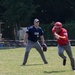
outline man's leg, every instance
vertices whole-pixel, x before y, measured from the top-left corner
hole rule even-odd
[[[29,54],[29,52],[25,52],[23,63],[22,65],[25,65],[27,61]]]
[[[66,56],[64,54],[64,50],[63,46],[58,45],[58,52],[59,56],[63,59],[63,64],[65,67],[66,63]]]
[[[63,47],[65,48],[67,54],[68,54],[69,57],[71,62],[72,69],[75,70],[75,60],[74,60],[71,48],[71,45],[69,44]]]
[[[63,46],[58,45],[58,53],[61,58],[66,59],[66,56],[64,54],[64,50]]]
[[[25,65],[28,59],[29,53],[31,49],[33,46],[33,45],[29,40],[26,46],[26,51],[24,57],[23,64],[21,65]]]
[[[39,42],[38,41],[35,45],[35,47],[40,54],[42,58],[42,59],[44,62],[44,64],[48,64],[47,60],[46,59],[41,46]]]

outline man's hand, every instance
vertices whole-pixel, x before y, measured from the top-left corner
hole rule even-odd
[[[44,44],[41,46],[43,47],[43,51],[46,52],[47,50],[47,46],[48,45]]]
[[[55,31],[54,35],[56,39],[60,39],[60,37]]]
[[[26,46],[26,43],[24,41],[23,45]]]
[[[59,35],[55,35],[56,40],[57,39],[60,39],[60,36]]]
[[[66,39],[66,36],[62,36],[58,35],[55,31],[54,35],[56,39]]]

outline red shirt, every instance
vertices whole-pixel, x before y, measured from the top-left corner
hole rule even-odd
[[[69,43],[69,40],[67,30],[65,28],[61,28],[61,30],[59,34],[57,33],[55,28],[53,26],[52,30],[53,34],[55,31],[58,35],[63,36],[67,37],[65,38],[60,39],[62,38],[58,39],[57,40],[58,44],[61,45],[65,45]]]

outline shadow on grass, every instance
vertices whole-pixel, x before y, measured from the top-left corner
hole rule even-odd
[[[53,71],[47,72],[49,71],[44,71],[44,73],[58,73],[70,71],[72,70],[63,70],[61,71]]]
[[[0,50],[8,50],[13,49],[22,48],[26,48],[24,47],[2,47],[4,48],[0,48]]]
[[[39,66],[44,64],[28,64],[26,65],[20,65],[23,66]]]
[[[5,50],[12,49],[16,49],[16,47],[3,47],[5,48],[0,48],[0,50]]]

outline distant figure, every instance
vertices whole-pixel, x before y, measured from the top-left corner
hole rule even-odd
[[[0,33],[0,41],[2,41],[2,33]]]
[[[63,65],[65,66],[66,65],[66,61],[67,59],[65,55],[64,54],[64,50],[65,50],[69,57],[70,58],[72,70],[75,70],[75,61],[72,53],[71,46],[69,41],[68,34],[67,30],[64,28],[62,28],[62,23],[60,22],[56,22],[54,25],[53,29],[52,27],[52,31],[54,35],[54,36],[56,39],[58,43],[58,52],[59,56],[63,59]]]

